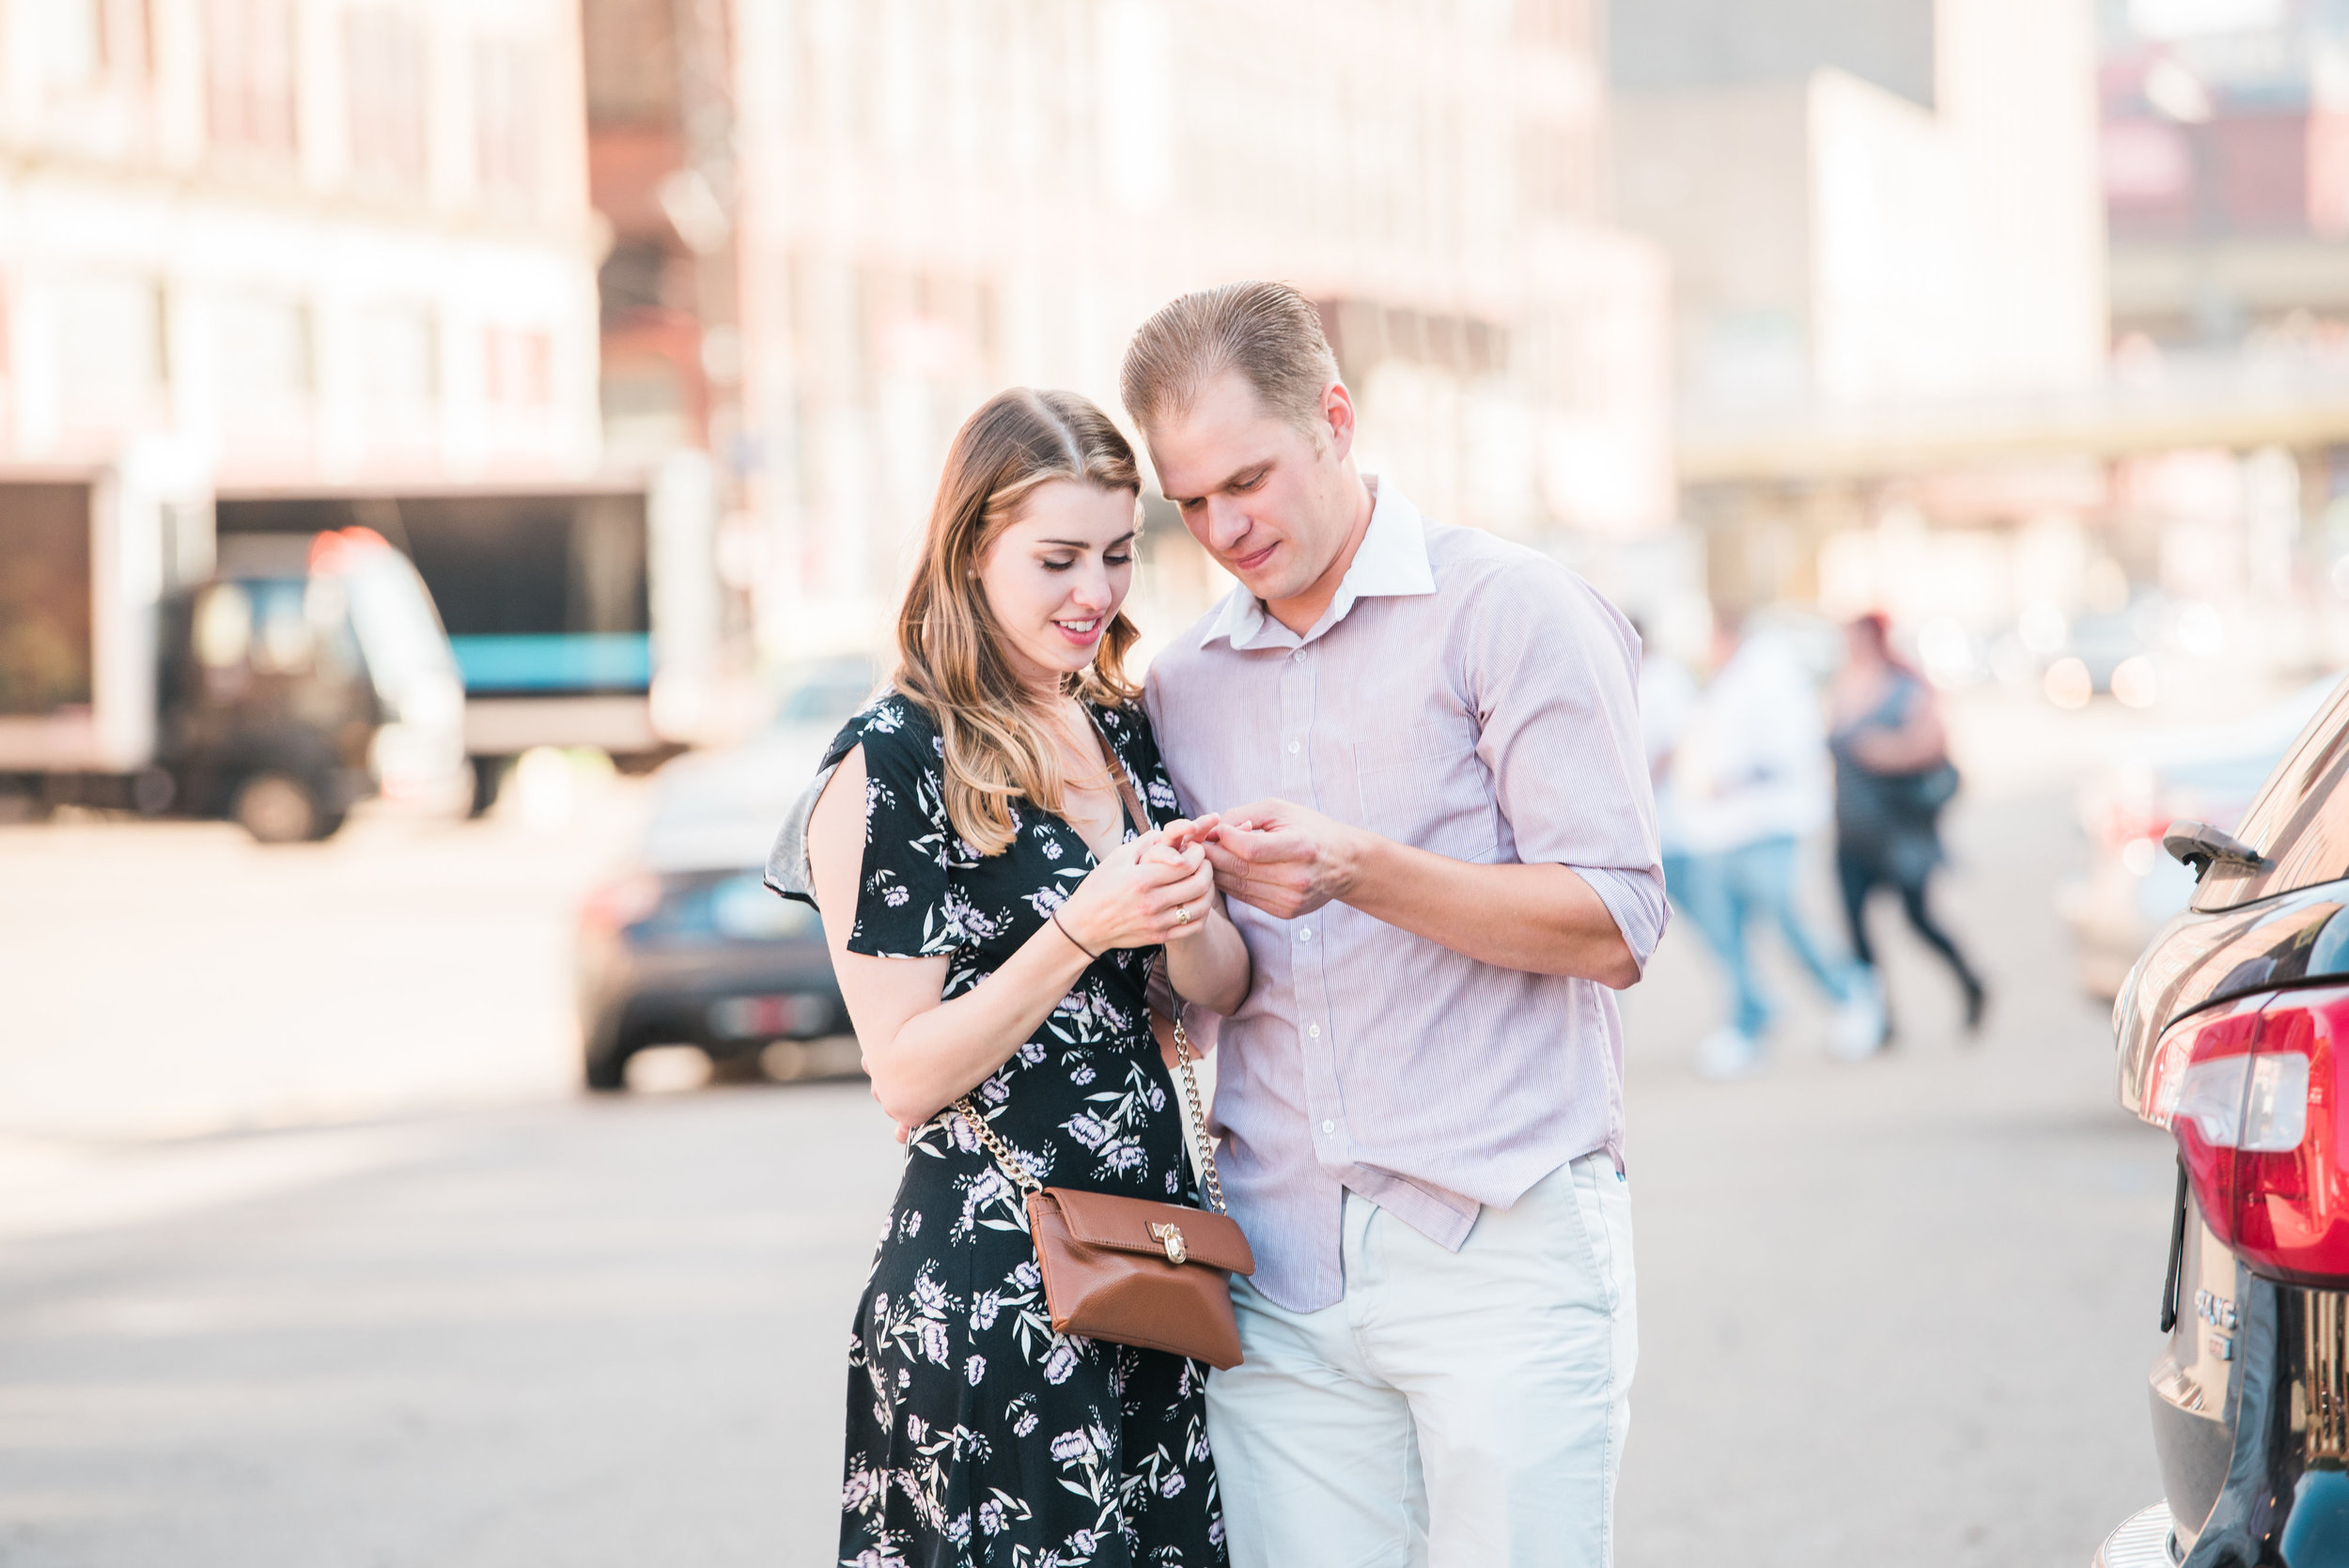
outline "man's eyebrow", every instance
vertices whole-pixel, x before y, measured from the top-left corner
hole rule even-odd
[[[1229,488],[1244,475],[1268,468],[1274,460],[1268,457],[1247,463],[1233,471],[1211,489],[1219,491]],[[1166,493],[1162,488],[1161,496],[1178,506],[1200,497],[1174,497]]]

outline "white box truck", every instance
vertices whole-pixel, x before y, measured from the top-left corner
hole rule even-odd
[[[20,815],[67,804],[234,818],[269,843],[324,837],[338,829],[354,800],[376,792],[420,795],[445,791],[462,767],[462,696],[455,660],[420,578],[400,555],[361,527],[261,541],[216,540],[209,474],[178,445],[139,442],[112,464],[84,469],[0,468],[0,797]]]

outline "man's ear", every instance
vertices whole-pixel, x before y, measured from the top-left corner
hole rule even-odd
[[[1326,437],[1330,442],[1333,459],[1343,461],[1348,458],[1356,430],[1356,413],[1348,390],[1342,381],[1332,380],[1322,395],[1321,414]]]

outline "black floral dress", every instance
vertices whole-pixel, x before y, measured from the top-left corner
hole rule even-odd
[[[851,1337],[841,1563],[858,1568],[1065,1568],[1224,1564],[1224,1533],[1204,1416],[1205,1366],[1170,1354],[1052,1332],[1020,1192],[954,1111],[916,1130]],[[886,957],[947,956],[946,999],[972,990],[1029,938],[1095,865],[1085,841],[1060,816],[1015,808],[1016,841],[1002,854],[982,858],[954,832],[941,801],[941,739],[922,707],[890,692],[852,719],[831,746],[825,767],[863,745],[870,816],[851,951]],[[1000,1137],[1042,1182],[1164,1201],[1194,1202],[1175,1089],[1149,1033],[1144,988],[1159,950],[1112,950],[1092,964],[1033,1036],[971,1096]],[[1176,800],[1139,708],[1096,709],[1103,732],[1155,815],[1174,815]]]

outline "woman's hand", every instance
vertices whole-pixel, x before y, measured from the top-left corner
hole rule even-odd
[[[1202,845],[1194,840],[1189,824],[1182,838],[1171,841],[1165,830],[1143,834],[1116,847],[1096,866],[1056,912],[1069,934],[1096,955],[1113,949],[1153,946],[1190,936],[1204,927],[1214,879]]]

